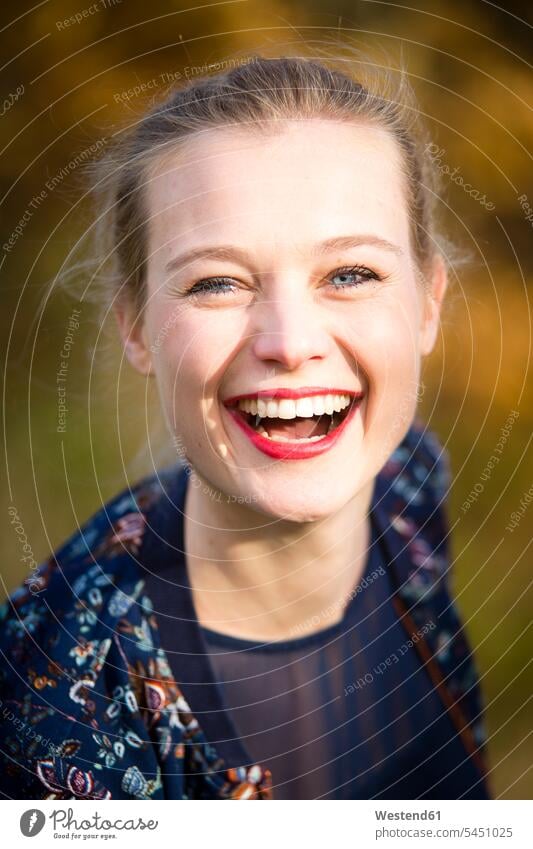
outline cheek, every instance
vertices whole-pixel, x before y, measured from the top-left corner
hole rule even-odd
[[[399,301],[382,303],[368,306],[351,325],[351,349],[355,363],[359,365],[367,382],[368,398],[365,411],[364,426],[366,434],[375,444],[380,460],[384,462],[403,437],[411,422],[416,409],[420,362],[418,342],[416,310],[405,309]]]
[[[417,311],[406,311],[399,302],[394,308],[382,312],[366,324],[362,347],[367,353],[366,370],[369,381],[369,401],[366,413],[365,430],[372,439],[379,457],[379,462],[385,462],[404,437],[411,424],[417,408],[420,365]]]
[[[179,400],[186,398],[191,420],[202,414],[202,400],[211,396],[211,386],[218,381],[232,355],[241,332],[227,311],[224,315],[207,312],[194,312],[182,307],[180,312],[170,310],[153,316],[151,335],[159,343],[154,364],[159,387],[167,407],[175,407],[177,415],[186,406]]]
[[[355,360],[366,370],[370,382],[374,384],[374,389],[380,390],[384,381],[389,384],[389,389],[394,392],[406,382],[411,381],[418,372],[419,362],[419,347],[417,315],[411,307],[405,308],[402,302],[396,301],[376,303],[361,311],[351,324],[350,335]]]

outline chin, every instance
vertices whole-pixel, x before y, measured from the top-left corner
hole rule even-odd
[[[328,492],[321,488],[319,492],[313,493],[312,487],[305,487],[301,486],[297,488],[285,487],[282,494],[278,491],[270,494],[264,490],[253,496],[253,507],[257,510],[276,519],[298,523],[309,523],[321,521],[338,512],[348,501],[349,497],[341,498],[338,492]]]

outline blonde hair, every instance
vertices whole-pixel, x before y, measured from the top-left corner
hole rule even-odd
[[[198,78],[179,88],[174,87],[161,102],[151,109],[129,130],[119,135],[104,155],[91,166],[91,191],[96,201],[95,245],[102,264],[111,262],[110,298],[127,295],[141,311],[144,304],[148,213],[145,201],[145,187],[151,165],[192,135],[216,128],[243,126],[254,132],[272,132],[278,122],[294,119],[317,118],[365,123],[387,131],[396,142],[402,162],[413,253],[421,278],[425,279],[433,257],[438,249],[434,213],[437,174],[427,151],[429,146],[419,122],[416,104],[403,74],[395,85],[389,73],[372,71],[370,82],[355,80],[342,70],[311,58],[293,57],[269,58],[254,55],[247,63],[210,77]]]

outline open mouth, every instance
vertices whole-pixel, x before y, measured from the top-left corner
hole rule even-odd
[[[303,445],[309,443],[319,442],[334,434],[347,418],[354,406],[362,398],[362,393],[342,393],[307,395],[303,397],[269,397],[249,396],[227,401],[226,406],[242,419],[245,424],[260,436],[273,442]]]

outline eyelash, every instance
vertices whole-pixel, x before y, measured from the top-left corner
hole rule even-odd
[[[222,292],[222,289],[215,288],[215,284],[222,284],[229,285],[232,278],[219,276],[207,278],[200,280],[196,283],[187,291],[186,295],[199,295],[214,292]],[[363,278],[365,283],[372,280],[382,281],[383,277],[365,266],[357,265],[356,266],[344,267],[336,269],[330,276],[330,278],[340,275],[358,275]],[[362,283],[354,284],[341,283],[333,288],[337,290],[349,288],[355,288]],[[229,292],[226,288],[225,292]]]

